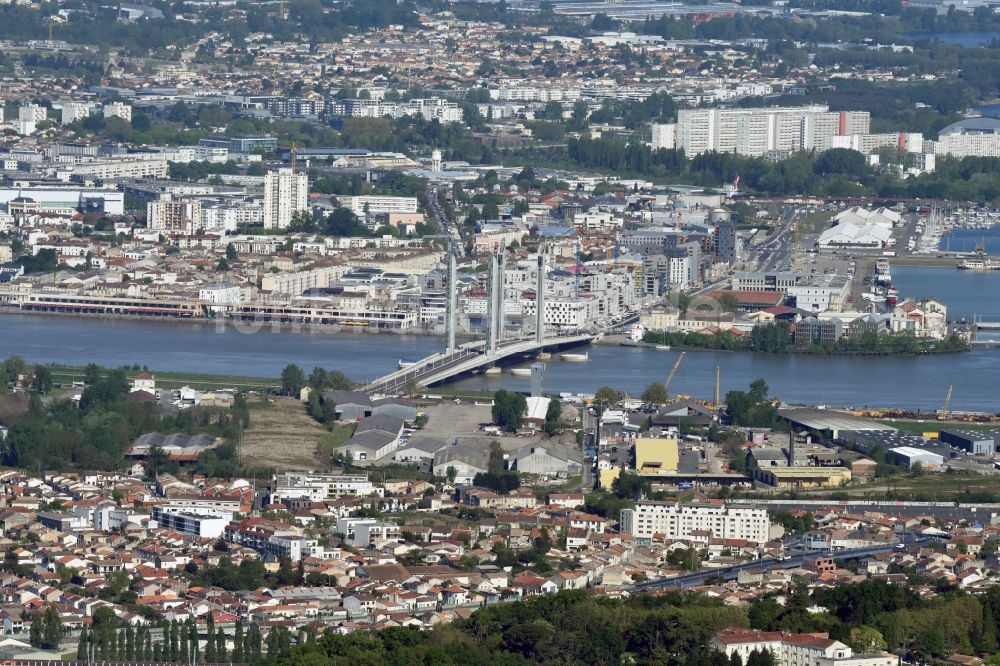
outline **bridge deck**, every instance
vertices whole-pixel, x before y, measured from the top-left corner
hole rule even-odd
[[[537,353],[550,348],[589,343],[596,337],[588,333],[571,336],[563,336],[545,339],[541,344],[533,340],[515,340],[503,342],[492,355],[485,353],[485,344],[481,341],[464,344],[451,353],[444,352],[436,353],[421,360],[408,367],[400,369],[373,381],[363,388],[367,391],[391,394],[401,392],[407,384],[412,383],[419,387],[425,387],[482,368],[491,367],[497,363],[515,356]]]

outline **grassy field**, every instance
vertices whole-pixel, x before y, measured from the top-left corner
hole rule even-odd
[[[245,391],[270,391],[280,387],[279,379],[231,375],[216,375],[192,373],[150,371],[155,375],[157,387],[170,389],[188,386],[202,390],[217,390],[233,388]],[[64,365],[49,365],[55,383],[68,385],[83,380],[84,368]],[[131,381],[137,371],[129,370],[125,373]]]
[[[944,429],[989,430],[1000,430],[1000,423],[974,423],[957,421],[935,421],[889,420],[883,419],[881,422],[903,431],[918,434],[930,432],[937,433]]]
[[[830,226],[830,220],[833,214],[830,212],[817,212],[805,216],[800,219],[800,233],[803,235],[820,234]]]
[[[292,398],[270,397],[263,400],[250,402],[250,426],[244,431],[243,440],[244,464],[250,467],[285,469],[325,469],[326,465],[317,458],[320,443],[329,432],[306,413],[304,404]]]

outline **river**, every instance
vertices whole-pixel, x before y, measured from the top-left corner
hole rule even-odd
[[[964,32],[950,32],[928,33],[915,32],[903,33],[903,37],[916,41],[925,40],[966,47],[971,47],[987,45],[996,40],[1000,40],[1000,31],[966,31]]]
[[[16,353],[31,361],[83,365],[94,362],[108,367],[136,363],[161,371],[173,370],[214,374],[277,377],[286,364],[295,362],[307,371],[316,366],[341,370],[357,381],[365,381],[396,368],[399,359],[415,360],[442,348],[441,337],[263,330],[250,334],[225,325],[59,317],[36,315],[4,314],[0,316],[0,357]],[[836,406],[894,406],[930,410],[941,407],[948,385],[954,385],[953,409],[1000,412],[1000,349],[982,349],[963,354],[920,357],[833,357],[694,351],[687,353],[670,390],[708,400],[714,396],[716,365],[721,369],[721,390],[745,389],[754,378],[765,378],[774,394],[788,401]],[[605,384],[636,395],[650,382],[663,381],[679,352],[596,344],[589,348],[590,360],[585,364],[549,361],[543,383],[548,392],[592,392]],[[990,315],[1000,320],[1000,273],[978,274],[947,268],[893,267],[894,281],[904,295],[935,296],[946,300],[955,316]],[[458,387],[528,389],[529,380],[505,374],[498,376],[474,376],[457,382]]]
[[[1000,255],[1000,226],[995,225],[984,228],[970,228],[956,227],[948,231],[941,239],[938,249],[954,252],[974,252],[978,243],[982,243],[986,254],[995,256]]]

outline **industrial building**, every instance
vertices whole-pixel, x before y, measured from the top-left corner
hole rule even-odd
[[[851,470],[844,467],[775,467],[755,470],[755,479],[776,488],[788,488],[837,487],[847,484],[852,478]]]
[[[807,431],[817,435],[824,439],[837,439],[842,432],[861,431],[896,431],[893,427],[880,422],[856,416],[846,412],[815,408],[793,407],[779,409],[778,413],[780,417],[791,423],[798,431]]]
[[[1000,443],[1000,430],[985,430],[981,431],[956,429],[947,429],[939,431],[939,439],[942,443],[961,448],[974,455],[988,455],[994,453]]]
[[[888,450],[889,457],[897,464],[912,468],[914,464],[918,463],[925,469],[935,470],[939,469],[943,466],[944,460],[943,456],[925,449],[921,449],[910,447],[896,447]]]

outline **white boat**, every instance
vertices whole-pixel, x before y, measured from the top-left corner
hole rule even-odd
[[[484,372],[485,375],[497,375],[502,373],[501,368],[495,366],[493,367],[487,368]]]
[[[409,361],[405,361],[401,359],[398,361],[398,365],[399,369],[402,369],[414,366],[416,362]]]
[[[668,345],[657,345],[656,344],[655,349],[660,350],[670,350],[670,346]]]
[[[552,355],[548,352],[541,352],[535,357],[539,360],[544,361],[551,360]]]
[[[572,362],[581,363],[589,361],[589,353],[565,353],[560,355],[561,360],[567,362]]]
[[[512,368],[510,371],[511,374],[518,377],[530,377],[532,372],[530,368]]]

